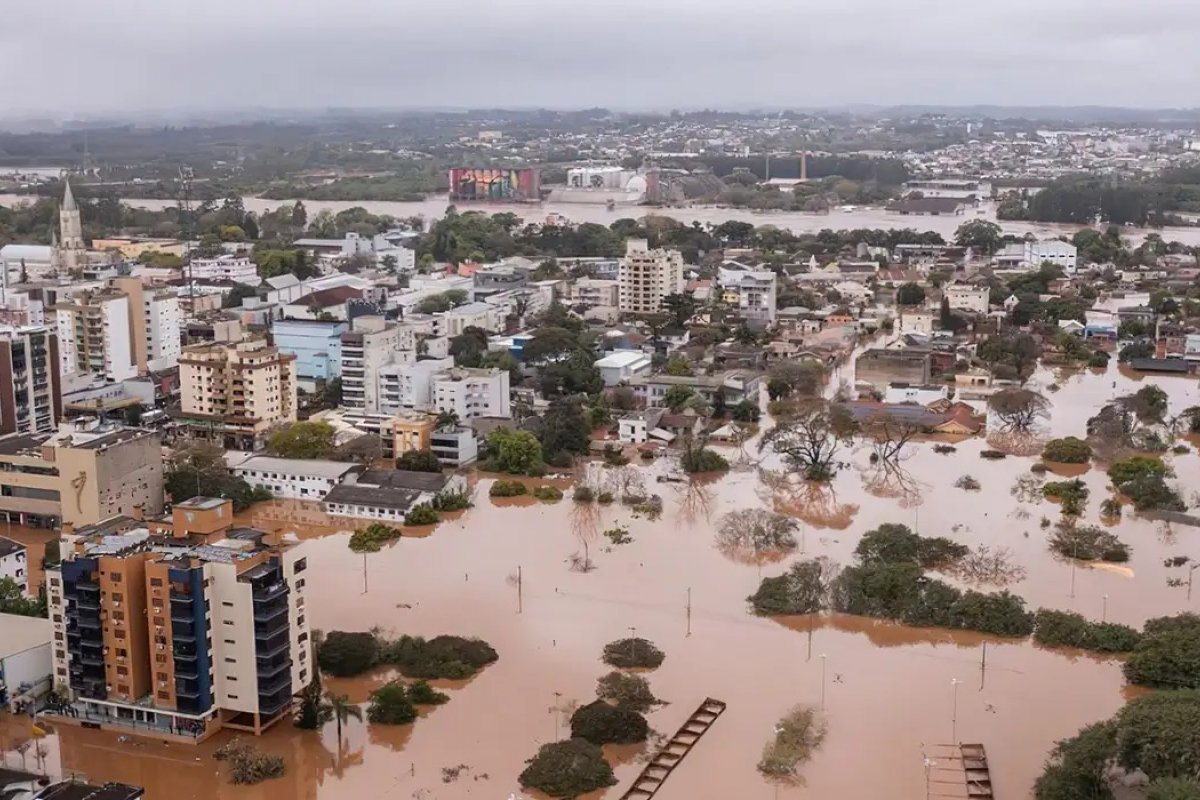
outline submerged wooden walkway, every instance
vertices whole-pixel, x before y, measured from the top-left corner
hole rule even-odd
[[[726,708],[726,703],[707,697],[674,735],[646,766],[620,800],[646,800],[654,796],[667,778]]]
[[[985,748],[981,743],[955,745],[936,745],[927,754],[929,765],[927,766],[928,794],[929,798],[953,798],[957,800],[995,800]]]

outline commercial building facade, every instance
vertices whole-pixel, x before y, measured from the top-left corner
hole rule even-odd
[[[0,328],[0,434],[19,433],[46,433],[54,430],[62,413],[61,380],[57,335],[45,326],[19,328]]]
[[[305,320],[277,320],[272,323],[271,331],[273,342],[281,351],[296,356],[296,372],[299,381],[320,382],[328,381],[341,376],[340,337],[349,330],[349,324],[342,322],[310,321]]]

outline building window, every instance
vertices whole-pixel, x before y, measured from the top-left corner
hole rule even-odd
[[[163,586],[163,582],[161,578],[150,578],[150,585],[154,587],[159,587]]]
[[[233,621],[229,620],[222,620],[223,624],[226,625],[232,626],[234,624]]]
[[[227,657],[223,660],[227,663],[236,663],[236,659],[234,658]]]
[[[297,574],[304,571],[307,566],[307,561],[306,557],[298,559],[294,562],[293,569],[293,574]]]
[[[222,605],[226,607],[232,607],[234,604],[232,602],[226,601],[222,601]]]

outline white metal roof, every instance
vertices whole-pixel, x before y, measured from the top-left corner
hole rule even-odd
[[[254,456],[244,461],[233,468],[235,472],[254,471],[263,471],[307,477],[338,478],[355,469],[356,465],[352,463],[322,460],[276,458],[267,456]]]

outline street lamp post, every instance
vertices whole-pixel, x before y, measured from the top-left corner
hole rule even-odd
[[[823,711],[825,709],[826,695],[826,677],[827,655],[823,653],[819,655],[821,662],[821,695],[820,706]]]
[[[957,678],[952,678],[953,701],[952,712],[952,743],[957,744],[957,700],[958,686],[960,682]]]
[[[1197,562],[1189,567],[1189,572],[1187,588],[1187,599],[1190,604],[1193,580],[1193,574],[1196,569],[1200,567],[1200,562]]]
[[[1107,607],[1108,595],[1104,593],[1102,600],[1103,600],[1102,611],[1102,623],[1106,621],[1107,611]]]

